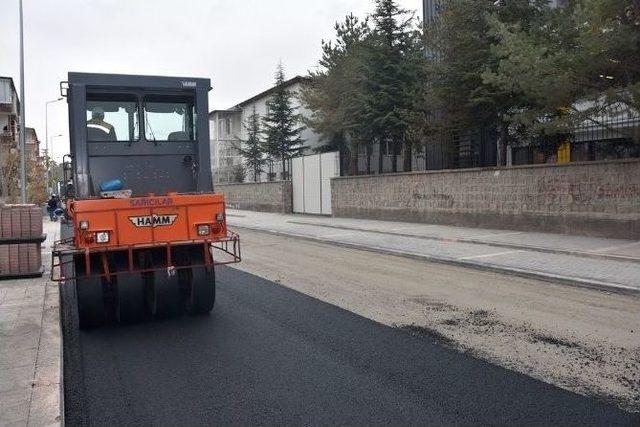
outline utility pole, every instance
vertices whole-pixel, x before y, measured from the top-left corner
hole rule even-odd
[[[27,185],[26,162],[26,138],[25,115],[24,75],[24,57],[23,34],[23,7],[22,0],[19,0],[20,48],[20,130],[19,135],[20,157],[20,172],[21,194],[21,203],[27,203]]]

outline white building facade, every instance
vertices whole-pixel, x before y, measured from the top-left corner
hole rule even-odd
[[[210,113],[211,163],[214,183],[223,183],[247,181],[253,181],[253,174],[247,170],[243,179],[240,170],[243,160],[235,148],[240,140],[247,140],[247,132],[243,125],[254,110],[262,119],[267,113],[267,102],[277,87],[273,87],[248,99],[227,110],[215,110]],[[287,90],[292,94],[293,106],[297,108],[297,113],[304,117],[309,115],[309,111],[304,108],[300,99],[300,92],[308,80],[300,75],[288,80],[284,84]],[[300,123],[299,126],[304,127],[301,135],[307,152],[311,152],[320,145],[320,135]],[[258,181],[264,181],[283,178],[280,175],[281,167],[280,162],[273,162],[259,178]]]

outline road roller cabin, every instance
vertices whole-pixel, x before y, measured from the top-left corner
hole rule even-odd
[[[75,281],[80,328],[94,327],[113,321],[126,322],[170,316],[185,312],[195,315],[211,312],[215,299],[215,265],[240,262],[240,237],[227,229],[224,197],[213,192],[209,148],[208,100],[209,79],[76,73],[69,73],[68,81],[60,85],[68,103],[71,152],[64,163],[65,201],[69,234],[53,246],[52,277],[55,281]]]

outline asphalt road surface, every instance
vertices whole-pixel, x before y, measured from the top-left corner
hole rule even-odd
[[[71,327],[71,293],[63,290],[65,334],[65,417],[67,425],[236,425],[259,424],[311,425],[342,424],[366,425],[445,424],[497,424],[628,425],[638,422],[637,418],[591,398],[583,397],[443,347],[432,337],[415,335],[380,324],[250,274],[229,268],[219,268],[216,306],[212,315],[198,318],[181,317],[164,321],[79,332]]]

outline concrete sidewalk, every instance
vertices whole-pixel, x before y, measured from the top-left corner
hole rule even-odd
[[[50,265],[51,246],[58,235],[58,223],[52,223],[45,219],[44,227],[47,238],[42,247],[45,273],[42,278],[0,281],[0,426],[43,426],[58,425],[62,424],[60,379],[61,371],[61,351],[59,311],[58,285],[48,280]]]
[[[265,213],[248,211],[228,210],[228,222],[230,226],[240,227],[303,238],[350,247],[439,262],[444,262],[469,267],[601,289],[615,292],[640,293],[640,241],[621,240],[550,234],[395,222]]]

